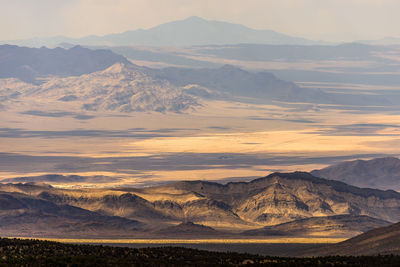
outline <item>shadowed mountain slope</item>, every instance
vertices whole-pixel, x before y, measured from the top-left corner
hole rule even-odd
[[[195,224],[191,222],[185,222],[180,224],[161,229],[155,232],[155,234],[162,236],[171,237],[183,237],[187,236],[194,237],[213,237],[220,236],[225,234],[226,235],[228,233],[224,233],[216,230],[210,227],[205,226],[200,224]]]
[[[353,236],[373,229],[379,227],[390,225],[390,223],[386,221],[369,217],[364,215],[334,215],[336,216],[315,217],[303,219],[272,226],[267,226],[263,228],[259,229],[246,231],[242,233],[243,235],[256,236],[270,236],[268,235],[286,236],[290,235],[295,236],[310,236],[329,235],[336,236],[340,235],[347,236]]]
[[[137,221],[119,217],[111,216],[105,216],[91,211],[68,205],[58,205],[52,202],[39,197],[35,197],[20,193],[14,192],[0,192],[0,234],[5,235],[28,236],[56,236],[60,237],[69,236],[108,236],[124,236],[133,234],[144,225]]]
[[[337,255],[371,255],[400,254],[400,222],[392,225],[385,227],[374,229],[365,233],[352,238],[343,242],[318,249],[310,250],[303,254],[308,255],[316,256]]]

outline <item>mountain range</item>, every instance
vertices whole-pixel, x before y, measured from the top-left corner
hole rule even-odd
[[[148,29],[144,29],[130,30],[120,33],[107,34],[102,36],[90,35],[79,38],[73,38],[64,36],[44,37],[16,40],[1,40],[0,43],[5,44],[12,44],[33,47],[42,47],[40,46],[54,47],[62,44],[85,45],[127,46],[188,46],[211,45],[244,44],[300,45],[332,45],[332,42],[318,41],[308,39],[289,35],[270,30],[254,29],[243,25],[221,21],[213,20],[209,20],[196,16],[192,16],[185,19],[168,22]],[[398,45],[400,42],[398,37],[386,37],[385,38],[374,40],[356,40],[355,42],[364,44],[386,46]]]
[[[219,21],[209,20],[194,16],[182,20],[174,21],[159,25],[146,30],[142,29],[127,31],[122,33],[110,34],[102,36],[95,36],[93,35],[75,39],[62,36],[47,38],[36,38],[25,40],[16,40],[2,41],[6,43],[30,46],[54,46],[60,43],[67,43],[85,45],[108,45],[112,46],[131,45],[162,46],[186,46],[216,44],[256,43],[271,44],[301,44],[305,45],[322,43],[298,37],[295,37],[269,30],[256,30],[242,25]]]
[[[139,66],[133,64],[123,57],[106,50],[92,50],[78,46],[68,49],[57,48],[53,49],[42,48],[38,49],[5,45],[0,47],[0,77],[5,78],[0,81],[0,95],[2,102],[2,106],[23,100],[27,103],[32,99],[32,108],[38,103],[37,99],[43,99],[40,112],[48,112],[47,107],[42,105],[50,101],[59,103],[59,109],[66,105],[65,112],[79,108],[84,111],[109,111],[132,112],[137,111],[180,112],[193,109],[202,105],[203,99],[219,99],[231,101],[249,101],[268,102],[272,101],[317,102],[323,99],[329,100],[329,96],[317,89],[303,89],[290,82],[284,81],[267,72],[250,72],[231,65],[225,65],[219,68],[190,69],[178,68],[153,69]]]
[[[5,45],[0,47],[0,77],[5,78],[0,80],[0,96],[2,108],[22,100],[27,103],[32,100],[32,109],[37,103],[41,103],[40,112],[49,112],[48,107],[43,105],[51,100],[59,103],[59,109],[64,112],[79,109],[83,111],[109,111],[132,112],[138,111],[175,112],[181,112],[195,109],[203,104],[205,100],[215,99],[219,100],[260,103],[282,102],[355,105],[368,104],[390,105],[395,103],[395,98],[376,95],[365,95],[357,96],[327,92],[317,88],[305,88],[298,86],[292,82],[282,80],[270,73],[265,71],[257,72],[248,71],[232,65],[226,65],[216,68],[182,68],[170,67],[160,69],[141,67],[131,63],[125,58],[107,50],[93,50],[77,46],[68,49],[58,48],[52,49],[42,48],[38,49]],[[41,102],[35,100],[43,98]]]
[[[366,230],[400,221],[400,193],[373,189],[364,189],[348,185],[344,183],[315,177],[307,173],[277,173],[248,182],[232,182],[225,185],[202,181],[183,181],[160,186],[144,188],[80,189],[62,189],[43,184],[0,184],[2,224],[0,228],[0,234],[4,235],[15,234],[16,229],[26,229],[20,234],[40,236],[60,234],[64,236],[79,235],[79,231],[74,232],[74,226],[92,235],[96,235],[107,221],[111,226],[106,233],[110,236],[120,236],[124,233],[133,237],[153,236],[161,233],[165,236],[183,229],[193,229],[195,235],[237,235],[241,236],[258,235],[281,235],[286,232],[290,236],[353,236]],[[43,228],[45,217],[49,223],[48,229]],[[242,232],[245,230],[253,230],[253,232]],[[68,220],[72,223],[61,223]]]

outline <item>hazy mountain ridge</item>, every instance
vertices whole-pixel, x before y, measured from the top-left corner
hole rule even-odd
[[[203,19],[199,17],[192,16],[185,19],[164,23],[149,29],[141,29],[112,34],[101,36],[87,36],[75,39],[62,36],[50,38],[38,38],[23,40],[5,41],[11,43],[33,46],[37,46],[48,45],[53,46],[63,42],[75,44],[88,45],[139,45],[162,46],[184,46],[193,45],[216,44],[251,43],[284,44],[311,44],[322,43],[303,38],[286,35],[270,30],[257,30],[238,24]]]
[[[330,166],[320,170],[315,170],[311,172],[313,175],[329,179],[342,181],[346,183],[361,187],[378,188],[384,190],[391,189],[400,191],[400,161],[398,158],[390,157],[378,158],[370,160],[358,160],[345,162]]]
[[[167,68],[151,71],[156,78],[167,80],[177,86],[185,86],[191,84],[199,85],[209,89],[235,96],[249,97],[262,101],[275,100],[301,102],[304,101],[317,101],[317,99],[328,98],[322,91],[309,89],[302,89],[291,82],[280,80],[270,73],[264,72],[250,72],[231,65],[225,65],[216,69],[196,69],[174,68]]]
[[[11,45],[0,45],[0,78],[18,78],[24,81],[33,82],[38,78],[51,75],[66,76],[77,76],[105,69],[118,62],[129,63],[124,57],[116,54],[108,50],[103,49],[93,50],[79,46],[76,46],[69,49],[57,48],[53,49],[49,49],[45,47],[39,48],[20,47]]]
[[[147,230],[184,222],[189,222],[215,228],[219,230],[239,232],[288,222],[302,225],[300,219],[311,219],[304,225],[321,224],[326,224],[326,221],[311,220],[315,217],[326,217],[327,221],[334,216],[339,215],[343,216],[340,221],[328,224],[335,225],[342,223],[349,218],[356,218],[363,223],[356,224],[355,228],[338,227],[334,233],[338,235],[347,235],[361,232],[366,227],[383,225],[400,220],[400,192],[363,189],[347,185],[343,183],[314,177],[306,173],[275,173],[263,178],[257,179],[250,182],[239,182],[223,185],[216,183],[199,181],[174,183],[167,185],[139,189],[131,188],[103,189],[61,189],[38,184],[0,184],[0,191],[4,193],[17,193],[27,195],[58,206],[65,205],[76,207],[108,217],[117,216],[146,224]],[[316,232],[323,236],[332,234],[332,230],[328,227],[325,232],[321,226]],[[314,233],[307,232],[301,234],[310,235]]]

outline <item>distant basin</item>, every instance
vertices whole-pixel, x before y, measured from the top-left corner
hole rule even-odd
[[[291,238],[279,238],[257,239],[100,239],[75,238],[47,238],[25,237],[8,237],[11,238],[30,239],[34,239],[52,241],[66,243],[89,244],[225,244],[229,243],[238,244],[288,244],[292,243],[301,244],[318,244],[337,243],[346,240],[345,238],[328,238],[324,237],[306,238],[297,237]]]

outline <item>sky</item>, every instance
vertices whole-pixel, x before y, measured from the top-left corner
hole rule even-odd
[[[312,39],[338,42],[371,39],[379,39],[387,36],[400,37],[400,17],[398,13],[400,9],[400,1],[396,0],[33,0],[0,0],[0,40],[6,40],[25,39],[35,37],[49,37],[62,35],[70,37],[80,37],[88,35],[103,35],[142,28],[146,29],[167,22],[186,18],[190,16],[197,16],[207,19],[224,21],[242,24],[252,28],[273,30],[291,35]]]

